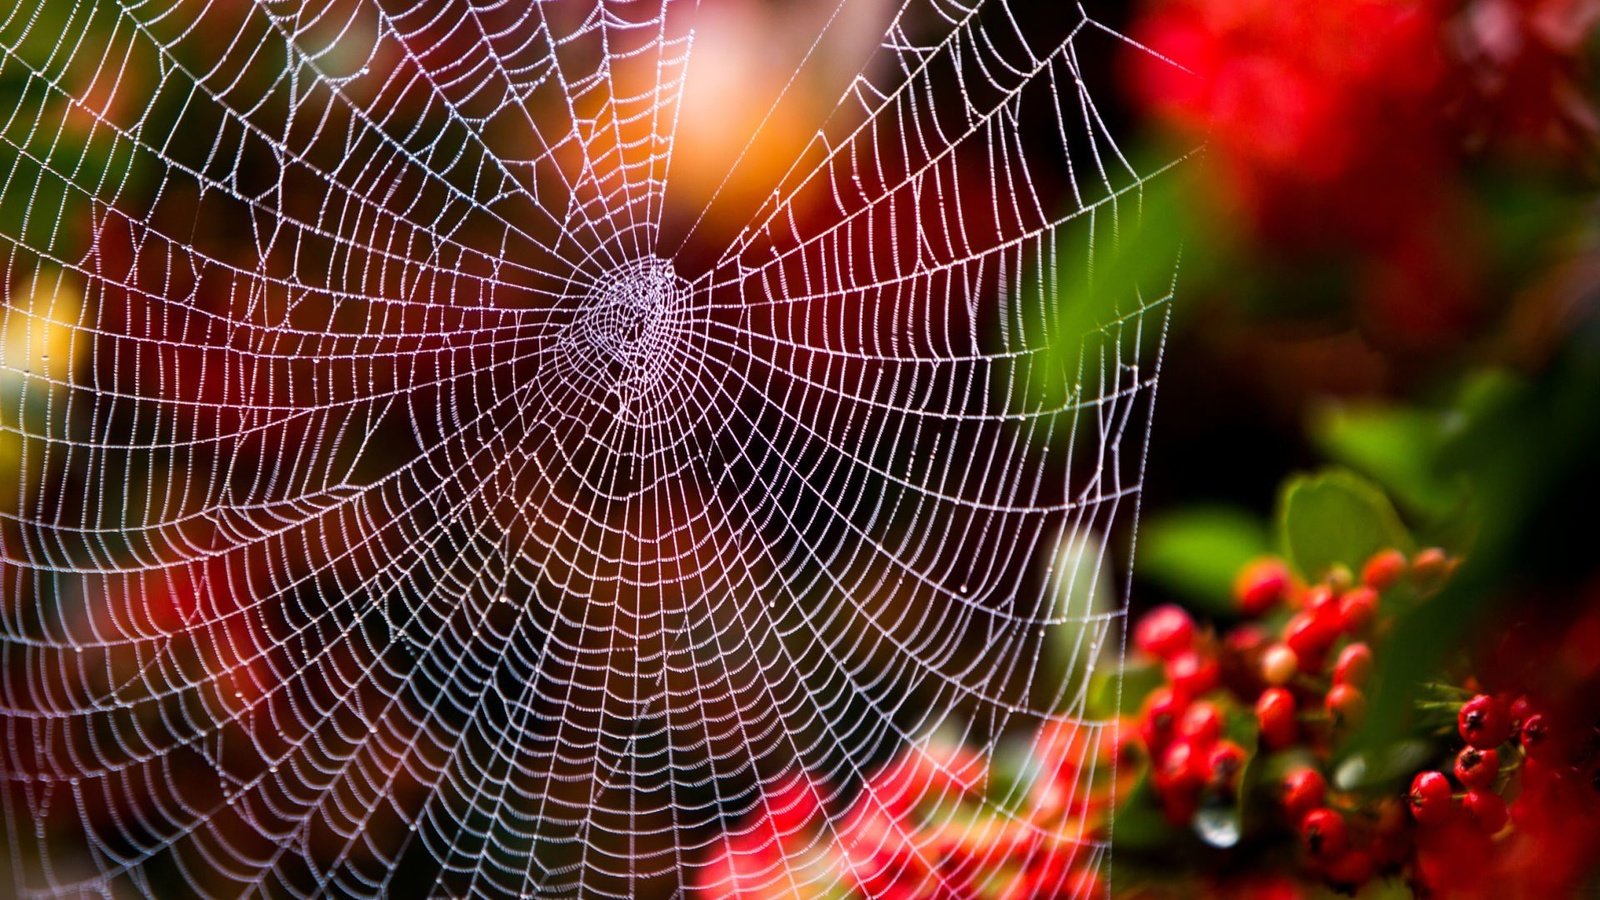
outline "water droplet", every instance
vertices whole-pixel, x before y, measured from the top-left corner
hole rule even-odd
[[[1200,809],[1193,821],[1194,830],[1204,841],[1212,846],[1223,848],[1231,847],[1239,842],[1241,835],[1240,821],[1235,809],[1228,806],[1207,807]]]

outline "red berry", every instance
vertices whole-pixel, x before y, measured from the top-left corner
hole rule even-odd
[[[1449,780],[1443,773],[1435,771],[1426,771],[1418,774],[1413,780],[1409,797],[1409,804],[1414,818],[1420,823],[1428,825],[1441,824],[1449,818],[1452,807],[1452,790]]]
[[[1333,686],[1325,697],[1325,709],[1333,718],[1336,727],[1345,728],[1359,727],[1364,721],[1367,706],[1364,694],[1353,685],[1340,683]]]
[[[1495,835],[1506,825],[1509,816],[1505,801],[1499,795],[1488,789],[1475,789],[1467,792],[1463,800],[1463,806],[1486,834]]]
[[[1348,846],[1348,827],[1342,816],[1330,808],[1322,807],[1313,810],[1305,815],[1300,824],[1300,835],[1304,848],[1313,859],[1323,860],[1333,859],[1344,853]]]
[[[1492,785],[1498,774],[1500,763],[1497,751],[1491,749],[1483,750],[1473,747],[1467,747],[1458,754],[1454,767],[1455,778],[1468,788],[1487,788]]]
[[[1510,705],[1508,710],[1513,729],[1520,729],[1523,722],[1527,720],[1534,712],[1532,702],[1528,696],[1522,695],[1516,697]]]
[[[1109,896],[1110,890],[1109,886],[1097,871],[1081,868],[1069,873],[1066,878],[1047,882],[1042,880],[1036,883],[1042,888],[1041,894],[1052,891],[1071,897],[1096,897]],[[1072,853],[1059,853],[1062,855],[1072,859]]]
[[[1291,820],[1299,821],[1307,813],[1323,804],[1327,788],[1325,778],[1315,769],[1307,767],[1293,770],[1285,777],[1283,787],[1283,805]]]
[[[1151,609],[1138,623],[1134,636],[1136,648],[1159,659],[1167,659],[1190,648],[1195,634],[1194,622],[1185,611],[1176,605],[1168,604]]]
[[[1285,627],[1284,641],[1297,655],[1303,671],[1320,670],[1323,657],[1327,650],[1338,637],[1337,629],[1328,621],[1307,611],[1302,611],[1291,618]]]
[[[1499,746],[1511,737],[1511,729],[1509,715],[1503,704],[1489,695],[1480,694],[1463,704],[1458,715],[1458,729],[1462,738],[1470,745],[1482,749],[1489,749]]]
[[[1179,653],[1168,659],[1165,668],[1165,675],[1176,691],[1183,697],[1197,698],[1217,687],[1221,679],[1220,666],[1214,657],[1190,650]]]
[[[1268,647],[1264,652],[1261,659],[1261,676],[1266,683],[1274,686],[1287,684],[1299,670],[1300,663],[1297,653],[1286,645],[1279,643]]]
[[[1373,877],[1375,865],[1371,854],[1365,851],[1352,849],[1346,851],[1328,863],[1325,868],[1325,873],[1329,881],[1342,887],[1354,888],[1364,884]]]
[[[1248,616],[1259,616],[1277,605],[1287,596],[1291,583],[1291,575],[1285,563],[1277,558],[1265,557],[1251,562],[1240,571],[1235,581],[1234,592],[1241,612]]]
[[[1405,860],[1409,853],[1412,823],[1406,811],[1406,804],[1394,797],[1384,797],[1378,801],[1371,831],[1372,836],[1371,847],[1375,862],[1384,866],[1394,866]]]
[[[1103,897],[1109,895],[1109,887],[1094,869],[1071,868],[1076,860],[1075,854],[1068,850],[1053,850],[1035,862],[1030,862],[1005,896],[1012,897]],[[902,884],[895,886],[895,891],[886,895],[893,897],[916,896],[914,889]]]
[[[843,862],[854,877],[856,887],[871,896],[882,896],[902,877],[915,877],[923,866],[924,858],[904,836],[901,827],[893,816],[878,802],[865,802],[872,794],[863,794],[840,824],[838,835],[844,858]],[[774,844],[769,846],[781,865],[782,848]]]
[[[1218,742],[1210,749],[1206,763],[1207,774],[1206,783],[1214,789],[1232,792],[1237,786],[1237,780],[1246,763],[1246,754],[1242,747],[1231,741],[1224,740]]]
[[[1519,802],[1531,794],[1544,794],[1550,799],[1560,799],[1570,795],[1576,788],[1576,772],[1564,765],[1530,757],[1524,760],[1520,771],[1522,792]]]
[[[1351,589],[1340,598],[1338,616],[1340,629],[1348,633],[1357,634],[1366,631],[1376,617],[1378,606],[1378,593],[1370,587],[1363,586]]]
[[[1220,737],[1223,726],[1223,718],[1220,709],[1213,703],[1206,701],[1198,701],[1191,704],[1183,714],[1177,726],[1177,736],[1200,746],[1210,746]]]
[[[1298,730],[1294,697],[1286,688],[1274,687],[1263,692],[1257,700],[1255,709],[1262,741],[1271,749],[1282,748],[1294,743]]]
[[[1321,584],[1309,588],[1304,595],[1303,602],[1305,610],[1318,617],[1330,619],[1337,614],[1338,595],[1330,585]]]
[[[1362,571],[1362,582],[1376,591],[1384,591],[1395,585],[1405,573],[1407,562],[1403,553],[1396,549],[1390,548],[1375,553],[1365,564]]]
[[[1141,717],[1140,734],[1152,758],[1157,758],[1174,737],[1177,723],[1186,705],[1172,688],[1164,686],[1154,690],[1146,697]]]
[[[1554,744],[1548,719],[1542,714],[1535,714],[1530,716],[1524,721],[1520,730],[1520,744],[1525,755],[1530,759],[1545,762],[1551,761],[1554,756]]]
[[[796,834],[807,828],[823,814],[819,789],[810,775],[803,771],[783,777],[768,798],[769,817],[776,831],[781,835]]]
[[[1171,791],[1159,794],[1164,816],[1167,822],[1175,827],[1187,826],[1193,819],[1199,807],[1200,796],[1198,791],[1191,790]]]
[[[1206,759],[1200,750],[1189,742],[1180,740],[1172,743],[1164,752],[1152,780],[1157,791],[1163,794],[1180,794],[1197,792],[1203,785],[1207,777]]]
[[[1449,557],[1442,548],[1434,547],[1418,551],[1411,564],[1411,577],[1418,586],[1425,590],[1437,587],[1447,575],[1450,564]]]
[[[1228,650],[1237,655],[1249,655],[1261,649],[1267,643],[1267,635],[1260,627],[1246,623],[1238,626],[1228,633],[1224,642]]]
[[[1347,645],[1340,653],[1334,667],[1333,680],[1336,684],[1346,684],[1357,687],[1364,686],[1369,678],[1373,665],[1373,656],[1370,648],[1366,643],[1358,642]]]

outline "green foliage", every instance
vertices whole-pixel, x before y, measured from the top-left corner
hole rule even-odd
[[[1112,829],[1112,852],[1135,851],[1153,851],[1171,848],[1183,834],[1167,821],[1162,812],[1159,798],[1151,782],[1151,774],[1147,769],[1125,798],[1119,798],[1117,816]]]
[[[1012,739],[1001,745],[991,757],[987,779],[984,786],[984,802],[996,809],[1011,815],[1017,815],[1027,802],[1040,769],[1032,757],[1033,747],[1030,742],[1016,739]]]
[[[1438,521],[1459,510],[1466,497],[1461,479],[1443,476],[1438,469],[1438,455],[1447,433],[1449,418],[1440,413],[1422,409],[1374,404],[1328,408],[1313,420],[1310,435],[1325,455],[1374,479],[1406,509],[1431,523]]]
[[[1162,665],[1136,660],[1130,660],[1119,665],[1101,665],[1090,677],[1086,714],[1091,719],[1108,719],[1137,710],[1147,695],[1166,682]]]
[[[1388,743],[1416,725],[1415,708],[1426,696],[1426,686],[1490,604],[1511,598],[1520,580],[1569,558],[1573,517],[1589,515],[1593,460],[1600,456],[1600,409],[1593,398],[1600,395],[1600,353],[1594,353],[1596,334],[1582,335],[1536,379],[1498,371],[1484,371],[1466,380],[1448,414],[1450,422],[1439,448],[1438,469],[1464,480],[1470,501],[1466,515],[1475,529],[1472,544],[1453,547],[1463,553],[1465,563],[1442,594],[1402,615],[1390,640],[1407,651],[1393,656],[1382,665],[1362,743],[1369,747]]]
[[[1346,756],[1333,771],[1332,786],[1341,791],[1396,791],[1418,771],[1424,768],[1437,754],[1434,743],[1419,739],[1407,739],[1384,745],[1377,748],[1358,751]]]
[[[13,15],[0,20],[0,45],[12,49],[0,62],[0,93],[12,110],[0,125],[0,232],[56,262],[71,262],[88,249],[85,222],[94,203],[114,204],[145,183],[155,159],[150,149],[136,149],[134,139],[117,131],[130,125],[103,109],[114,91],[106,85],[115,64],[102,70],[86,67],[77,60],[121,58],[135,69],[146,60],[129,56],[129,38],[120,6],[100,3],[41,5],[36,16]],[[165,134],[168,123],[159,107],[146,111],[138,125],[148,143],[150,134]],[[63,53],[60,35],[73,34],[77,53]],[[118,91],[130,91],[137,74],[118,78]]]
[[[1195,506],[1163,515],[1145,523],[1140,536],[1138,561],[1142,574],[1151,581],[1182,594],[1200,608],[1216,614],[1231,614],[1233,610],[1232,587],[1238,570],[1252,559],[1271,552],[1270,538],[1266,527],[1259,518],[1237,508],[1218,506]]]
[[[1281,490],[1277,516],[1278,538],[1286,560],[1307,580],[1320,580],[1331,568],[1341,565],[1355,571],[1376,551],[1393,546],[1409,552],[1414,548],[1411,537],[1384,492],[1373,483],[1349,470],[1329,469],[1316,474],[1292,477]]]
[[[1049,626],[1048,659],[1052,684],[1065,686],[1061,691],[1062,696],[1075,696],[1084,679],[1100,660],[1107,631],[1106,617],[1115,606],[1111,591],[1112,577],[1106,571],[1106,545],[1095,533],[1085,530],[1068,530],[1058,537],[1046,581],[1053,624]]]
[[[1272,536],[1261,520],[1239,509],[1219,506],[1195,506],[1161,516],[1144,525],[1137,562],[1142,576],[1183,596],[1191,605],[1217,615],[1233,615],[1232,584],[1241,567],[1253,559],[1276,551],[1307,580],[1316,581],[1337,565],[1356,571],[1374,552],[1391,546],[1410,552],[1415,542],[1382,487],[1347,468],[1330,468],[1314,474],[1292,477],[1281,487]]]
[[[1564,237],[1577,228],[1585,228],[1592,213],[1592,185],[1570,182],[1556,173],[1520,170],[1514,173],[1487,173],[1471,185],[1476,202],[1485,214],[1477,220],[1485,230],[1484,249],[1492,258],[1494,272],[1502,283],[1498,289],[1508,292],[1513,291],[1535,279],[1565,252]]]
[[[1109,365],[1126,361],[1141,348],[1120,346],[1131,339],[1120,323],[1170,296],[1182,241],[1189,188],[1179,165],[1084,209],[1063,225],[1024,274],[1020,323],[1029,345],[1038,349],[1010,374],[1014,383],[1003,387],[1004,395],[1013,398],[1012,412],[1070,415],[1081,403],[1106,389],[1096,381]],[[1060,428],[1057,434],[1070,435],[1071,428]]]

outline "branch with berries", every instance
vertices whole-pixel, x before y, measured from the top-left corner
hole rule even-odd
[[[1375,740],[1363,729],[1386,662],[1409,651],[1395,639],[1399,619],[1448,600],[1459,559],[1441,547],[1418,547],[1380,489],[1347,471],[1291,479],[1279,500],[1275,553],[1245,558],[1230,571],[1224,600],[1199,603],[1200,613],[1166,602],[1133,619],[1126,658],[1097,672],[1089,682],[1086,716],[1058,719],[1011,736],[986,753],[937,733],[910,746],[848,788],[813,774],[786,777],[716,842],[697,879],[699,897],[1141,897],[1240,896],[1259,888],[1301,897],[1311,888],[1352,893],[1371,890],[1440,897],[1567,896],[1586,878],[1600,849],[1600,726],[1571,704],[1546,699],[1526,665],[1487,684],[1475,672],[1487,659],[1463,651],[1418,692],[1397,735]],[[1511,651],[1523,657],[1571,658],[1576,651],[1531,655],[1525,641]],[[1220,553],[1212,532],[1194,561]]]
[[[1150,773],[1145,788],[1130,796],[1128,805],[1155,804],[1172,830],[1190,828],[1201,842],[1225,851],[1245,841],[1257,846],[1299,843],[1285,868],[1293,875],[1352,890],[1381,875],[1402,874],[1409,862],[1409,824],[1397,797],[1371,788],[1372,764],[1344,752],[1348,737],[1364,723],[1375,657],[1397,608],[1424,600],[1439,588],[1454,562],[1443,550],[1429,547],[1409,557],[1397,547],[1385,547],[1370,555],[1356,576],[1336,565],[1315,583],[1304,584],[1281,557],[1252,560],[1238,574],[1233,594],[1241,620],[1223,632],[1201,628],[1183,608],[1163,604],[1140,617],[1133,630],[1134,667],[1159,668],[1161,681],[1145,695],[1131,726],[1134,758],[1142,756]],[[1238,824],[1230,830],[1215,827],[1225,815]],[[1182,841],[1180,834],[1166,834],[1157,843]],[[1224,730],[1243,737],[1238,741],[1223,736]]]
[[[1569,897],[1589,877],[1600,854],[1600,720],[1573,695],[1571,673],[1585,629],[1540,640],[1517,628],[1496,656],[1461,646],[1411,696],[1404,722],[1363,730],[1384,664],[1416,650],[1396,640],[1398,620],[1455,602],[1448,590],[1461,560],[1437,546],[1417,549],[1381,490],[1352,473],[1335,470],[1292,480],[1283,491],[1276,521],[1278,552],[1239,563],[1223,597],[1200,602],[1205,626],[1179,604],[1161,604],[1138,617],[1131,630],[1131,657],[1122,671],[1129,752],[1148,772],[1118,810],[1118,896],[1191,896],[1202,890],[1228,897],[1266,876],[1299,892],[1316,883],[1343,892],[1392,890],[1406,896],[1489,897]],[[1158,532],[1155,551],[1163,566],[1184,558],[1172,545],[1189,540],[1197,549],[1182,566],[1196,583],[1206,582],[1207,558],[1223,554],[1212,519],[1200,537]],[[1158,873],[1183,870],[1179,880]]]

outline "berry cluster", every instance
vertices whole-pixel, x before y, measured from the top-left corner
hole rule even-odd
[[[791,775],[767,792],[762,811],[721,837],[695,879],[694,895],[707,898],[840,897],[940,898],[981,896],[1024,900],[1028,898],[1105,896],[1106,890],[1085,842],[1107,819],[1113,794],[1108,785],[1092,784],[1097,760],[1094,735],[1085,727],[1054,721],[1034,735],[1019,758],[1000,765],[957,743],[939,740],[912,747],[869,776],[844,809],[834,811],[825,784],[810,775]]]
[[[1330,791],[1328,773],[1336,744],[1365,719],[1366,689],[1374,668],[1374,643],[1381,640],[1389,622],[1383,611],[1400,596],[1423,597],[1440,588],[1455,563],[1441,549],[1422,550],[1409,560],[1398,550],[1388,548],[1370,557],[1358,576],[1338,567],[1317,584],[1301,584],[1282,560],[1263,557],[1240,570],[1233,591],[1243,622],[1221,636],[1200,629],[1186,611],[1172,604],[1152,609],[1138,621],[1132,636],[1137,652],[1161,668],[1162,683],[1146,696],[1133,731],[1150,762],[1150,786],[1169,823],[1185,826],[1203,807],[1247,803],[1252,798],[1241,796],[1240,773],[1259,759],[1283,774],[1276,785],[1278,820],[1298,835],[1303,869],[1338,887],[1360,885],[1379,872],[1396,870],[1406,861],[1406,816],[1397,800]]]
[[[1157,606],[1139,619],[1131,635],[1135,656],[1121,681],[1140,711],[1122,722],[1120,742],[1102,741],[1098,728],[1054,721],[1008,751],[986,756],[957,742],[935,739],[909,748],[847,790],[808,775],[792,775],[766,791],[761,810],[721,836],[695,880],[697,897],[1001,897],[1101,896],[1106,893],[1096,856],[1115,802],[1122,820],[1139,804],[1152,804],[1172,827],[1191,831],[1212,846],[1249,841],[1253,858],[1283,861],[1230,876],[1223,862],[1211,887],[1230,897],[1271,884],[1270,895],[1299,896],[1307,878],[1350,892],[1378,879],[1404,879],[1422,895],[1437,897],[1567,896],[1600,851],[1600,727],[1569,705],[1540,702],[1536,691],[1435,684],[1433,699],[1418,706],[1419,729],[1408,741],[1416,760],[1374,781],[1350,780],[1343,739],[1363,720],[1373,668],[1397,610],[1431,596],[1447,582],[1456,562],[1438,548],[1407,555],[1389,548],[1373,555],[1356,573],[1337,567],[1313,585],[1301,583],[1281,559],[1258,559],[1240,570],[1233,592],[1240,621],[1222,632],[1203,627],[1177,605]],[[1443,756],[1450,764],[1412,776],[1415,766]],[[1235,834],[1214,827],[1232,811]],[[1199,888],[1186,880],[1175,895],[1190,896]]]
[[[1415,882],[1428,892],[1453,896],[1511,896],[1528,886],[1542,856],[1545,876],[1560,872],[1573,847],[1585,847],[1591,855],[1600,836],[1600,749],[1593,728],[1584,736],[1566,714],[1544,711],[1527,695],[1480,693],[1459,704],[1456,716],[1457,732],[1462,745],[1449,771],[1425,771],[1414,776],[1408,798],[1411,815],[1417,824]]]
[[[1135,102],[1154,122],[1186,140],[1205,142],[1208,173],[1199,199],[1215,210],[1194,226],[1201,237],[1224,225],[1237,228],[1279,266],[1286,257],[1314,264],[1326,254],[1349,253],[1345,259],[1367,340],[1387,346],[1449,347],[1475,324],[1492,267],[1458,248],[1482,237],[1462,213],[1478,203],[1474,160],[1495,157],[1588,166],[1598,119],[1589,91],[1596,6],[1589,0],[1327,0],[1292,4],[1239,0],[1149,0],[1131,25],[1127,69]]]

